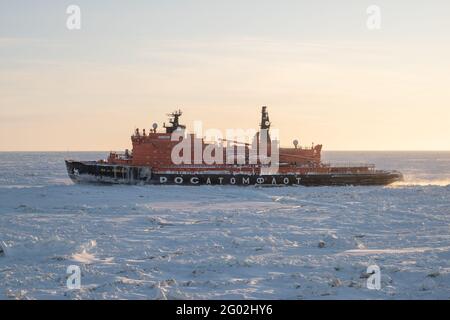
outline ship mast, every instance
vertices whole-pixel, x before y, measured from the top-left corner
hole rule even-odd
[[[164,128],[166,129],[166,133],[172,133],[179,128],[184,129],[187,127],[184,125],[179,124],[179,118],[182,114],[182,111],[180,110],[168,114],[169,118],[169,123],[170,121],[171,126],[166,126],[164,123]]]
[[[261,119],[260,128],[261,130],[265,129],[269,130],[270,128],[271,122],[270,124],[269,116],[267,111],[267,107],[265,106],[262,107],[261,115]]]
[[[269,132],[270,127],[271,123],[269,119],[268,111],[267,110],[267,106],[263,106],[262,108],[261,115],[260,131],[257,135],[258,141],[260,138],[261,132],[264,132],[266,137],[267,137],[267,141],[269,144],[271,140]]]

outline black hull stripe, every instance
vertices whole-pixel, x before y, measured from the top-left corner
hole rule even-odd
[[[93,163],[66,161],[66,165],[69,176],[76,183],[130,184],[174,185],[229,185],[248,186],[252,185],[277,186],[289,186],[293,185],[312,186],[334,186],[357,185],[387,185],[402,179],[401,173],[395,172],[384,171],[367,174],[313,174],[297,175],[293,174],[279,175],[213,174],[179,174],[175,173],[159,174],[152,174],[150,169],[146,167],[135,167],[115,165],[100,165],[94,162]]]

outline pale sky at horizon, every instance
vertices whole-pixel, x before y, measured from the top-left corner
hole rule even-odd
[[[306,145],[322,143],[325,150],[450,150],[450,2],[446,1],[318,1],[128,1],[12,1],[0,0],[0,151],[33,151],[122,150],[130,147],[130,135],[135,127],[150,128],[152,123],[167,121],[165,114],[180,107],[184,112],[182,122],[192,128],[194,120],[202,120],[205,128],[248,128],[258,126],[261,105],[268,105],[273,126],[280,129],[282,145],[289,146],[294,138]],[[71,3],[81,7],[81,30],[69,31],[66,27],[66,9]],[[373,3],[381,8],[381,30],[368,30],[366,8]]]

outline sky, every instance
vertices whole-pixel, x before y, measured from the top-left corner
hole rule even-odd
[[[0,151],[59,151],[122,150],[131,146],[130,136],[135,128],[150,128],[155,121],[162,127],[167,113],[179,108],[183,110],[182,122],[191,128],[195,120],[202,120],[204,129],[253,128],[258,126],[261,106],[268,106],[273,128],[279,129],[282,146],[290,146],[295,138],[303,145],[323,143],[325,150],[450,150],[450,1],[324,0],[308,1],[224,0],[160,1],[94,1],[90,0],[50,1],[0,0]],[[69,30],[65,24],[70,15],[66,11],[71,4],[81,9],[80,30]],[[367,28],[367,8],[374,4],[381,10],[380,29]]]

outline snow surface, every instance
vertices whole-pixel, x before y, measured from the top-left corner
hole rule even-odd
[[[319,299],[450,299],[450,153],[430,154],[400,154],[360,153],[358,160],[376,160],[377,164],[404,171],[408,181],[391,187],[258,187],[208,186],[106,186],[74,185],[67,179],[62,158],[97,159],[105,154],[15,154],[0,154],[0,238],[7,254],[0,257],[0,299]],[[82,271],[81,290],[68,290],[66,286],[66,270],[69,265],[78,265]],[[366,289],[367,267],[374,264],[381,268],[382,287],[379,291]],[[359,154],[335,153],[328,156],[334,160],[355,158]]]

